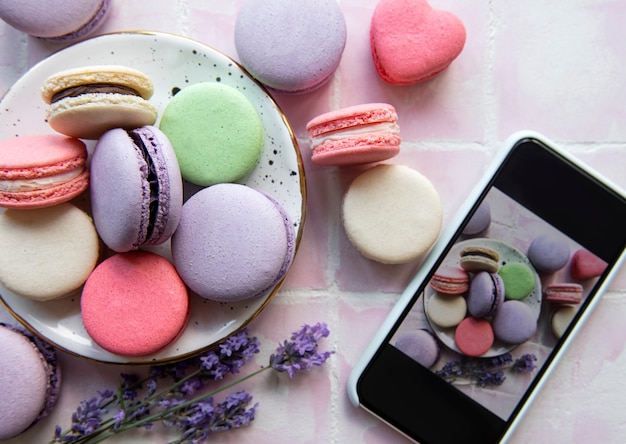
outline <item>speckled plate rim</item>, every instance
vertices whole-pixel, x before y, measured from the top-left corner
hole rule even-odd
[[[462,248],[469,246],[481,246],[491,248],[500,254],[499,266],[505,263],[522,263],[528,266],[535,278],[535,285],[533,290],[530,295],[521,300],[532,308],[538,320],[541,312],[542,291],[540,278],[534,267],[523,253],[515,247],[503,241],[497,239],[485,238],[475,238],[461,241],[455,244],[448,254],[441,266],[460,267],[460,255],[458,254]],[[428,285],[425,290],[423,295],[424,313],[430,327],[435,334],[445,346],[458,353],[463,354],[456,345],[454,339],[454,327],[450,328],[442,328],[436,325],[430,318],[428,314],[428,302],[436,292]],[[497,340],[491,348],[479,357],[495,357],[511,351],[520,345],[505,344]]]
[[[295,254],[299,250],[306,214],[307,193],[304,167],[297,139],[287,118],[265,87],[255,79],[237,62],[222,52],[196,40],[183,36],[168,33],[148,31],[125,31],[102,34],[71,45],[53,53],[30,68],[0,97],[0,102],[3,112],[0,116],[0,125],[8,113],[5,104],[7,97],[11,97],[24,79],[46,66],[52,65],[59,55],[75,52],[79,48],[99,42],[119,39],[133,41],[141,39],[165,40],[183,49],[192,49],[194,56],[214,57],[230,67],[265,100],[271,111],[276,113],[275,119],[280,121],[281,131],[285,132],[285,140],[290,140],[289,152],[294,156],[296,171],[294,175],[298,181],[299,205],[289,211],[296,228],[296,237]],[[223,333],[217,338],[188,351],[168,354],[168,350],[177,343],[154,355],[139,357],[130,357],[113,354],[101,349],[95,343],[91,346],[101,351],[95,356],[82,353],[64,343],[52,339],[33,326],[19,310],[15,310],[0,292],[0,302],[15,319],[31,332],[64,352],[87,360],[105,363],[131,365],[154,365],[181,360],[208,351],[229,336],[243,329],[266,308],[282,286],[288,274],[271,290],[265,295],[249,303],[257,305],[243,319],[232,319],[222,326]],[[190,306],[204,304],[225,305],[208,301],[190,294]],[[265,153],[273,141],[268,142],[268,135],[266,135]],[[7,132],[0,127],[0,135],[7,137]],[[240,182],[249,185],[248,180],[254,173]],[[55,72],[68,68],[59,66],[54,69]],[[88,147],[92,148],[95,142],[86,141]],[[99,64],[95,61],[78,65]],[[46,132],[53,133],[46,124]],[[24,134],[32,133],[24,130]],[[297,218],[293,217],[296,212]]]

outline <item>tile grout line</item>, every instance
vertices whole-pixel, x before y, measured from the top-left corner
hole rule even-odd
[[[484,123],[485,127],[484,141],[485,147],[495,147],[499,145],[498,134],[498,126],[497,99],[495,83],[495,40],[497,32],[497,24],[496,20],[494,0],[489,0],[488,4],[487,37],[487,42],[485,58],[486,68],[486,74],[484,82],[485,106],[485,119]]]

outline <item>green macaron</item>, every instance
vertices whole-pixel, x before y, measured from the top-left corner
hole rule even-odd
[[[505,299],[521,300],[528,296],[533,290],[535,286],[535,276],[529,267],[522,263],[509,263],[499,268],[498,273],[502,279],[505,289]]]
[[[167,104],[163,112],[159,128],[168,136],[176,154],[183,178],[192,183],[202,186],[208,186],[218,183],[239,181],[248,175],[257,165],[264,143],[264,132],[261,120],[255,108],[248,98],[237,89],[221,83],[211,82],[201,82],[182,89]]]

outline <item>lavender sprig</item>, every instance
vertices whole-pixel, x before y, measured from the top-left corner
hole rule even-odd
[[[227,395],[223,402],[215,403],[214,396],[269,369],[287,373],[291,379],[299,371],[323,365],[333,352],[329,351],[318,352],[318,341],[330,335],[326,324],[318,323],[313,326],[305,325],[291,335],[291,340],[285,340],[270,357],[269,364],[239,379],[207,392],[204,388],[213,381],[220,380],[230,374],[235,374],[259,352],[259,342],[256,337],[250,337],[246,329],[230,337],[215,350],[199,357],[176,363],[151,367],[148,376],[141,380],[135,375],[122,374],[117,393],[110,391],[99,392],[100,396],[81,403],[72,417],[72,426],[65,432],[57,425],[51,443],[98,443],[127,430],[140,427],[148,429],[158,421],[167,428],[180,431],[180,438],[172,443],[203,443],[211,433],[247,426],[254,420],[258,404],[252,404],[252,396],[243,390]],[[158,390],[159,381],[172,380],[171,384],[163,390]]]
[[[461,359],[447,362],[443,367],[435,372],[439,376],[451,383],[464,384],[475,384],[480,387],[497,386],[503,384],[506,379],[505,371],[517,373],[530,373],[537,367],[533,364],[538,358],[532,354],[526,354],[522,356],[514,361],[510,353],[506,353],[492,358],[480,359],[471,359],[463,356]]]

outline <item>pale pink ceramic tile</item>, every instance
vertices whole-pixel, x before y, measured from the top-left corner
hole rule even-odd
[[[119,2],[115,1],[111,2],[111,7],[109,15],[103,25],[98,30],[96,34],[131,30],[132,31],[156,31],[180,34],[185,23],[186,12],[184,9],[185,2],[162,0],[156,0],[149,2],[142,1],[126,2]]]
[[[468,36],[466,45],[458,58],[440,75],[428,81],[408,86],[396,86],[387,84],[378,77],[372,59],[369,38],[369,27],[375,4],[366,4],[357,0],[341,2],[348,24],[348,41],[340,69],[342,91],[341,106],[380,101],[394,105],[400,116],[409,116],[413,124],[404,126],[403,137],[410,139],[457,139],[483,140],[486,116],[485,90],[487,37],[488,2],[474,2],[466,5],[460,2],[442,1],[430,2],[433,7],[450,11],[457,15],[465,24]]]
[[[200,41],[221,51],[232,58],[238,61],[234,40],[234,30],[236,17],[243,0],[225,2],[212,0],[203,2],[192,2],[189,6],[188,29],[190,37]]]
[[[369,343],[395,303],[396,299],[388,296],[379,297],[373,293],[359,297],[350,296],[338,303],[339,324],[337,328],[340,342],[351,346],[341,349],[339,373],[340,393],[337,401],[341,419],[338,423],[337,442],[353,442],[373,444],[378,443],[406,443],[406,439],[379,420],[364,410],[353,406],[349,400],[345,390],[346,382],[354,364]]]
[[[588,141],[621,140],[626,134],[623,123],[626,119],[626,111],[622,105],[626,100],[626,60],[623,47],[616,41],[623,41],[626,34],[618,18],[626,13],[626,4],[599,0],[586,2],[548,3],[535,0],[528,2],[506,3],[494,2],[494,14],[498,21],[495,36],[494,74],[499,120],[499,134],[503,137],[517,129],[528,128],[543,132],[550,137],[567,140]]]
[[[332,78],[326,83],[322,85],[317,89],[311,92],[303,94],[287,94],[275,92],[269,92],[273,97],[285,114],[294,132],[298,138],[309,138],[306,129],[306,124],[317,115],[325,113],[334,108],[333,104],[335,95],[334,90],[337,79],[337,74],[334,74]]]
[[[328,222],[331,217],[331,213],[336,201],[332,179],[328,179],[328,168],[317,166],[311,163],[308,153],[308,143],[300,143],[305,171],[305,178],[307,186],[307,200],[306,213],[301,243],[293,264],[285,283],[285,289],[323,289],[328,287],[327,269],[329,255],[328,246]]]

